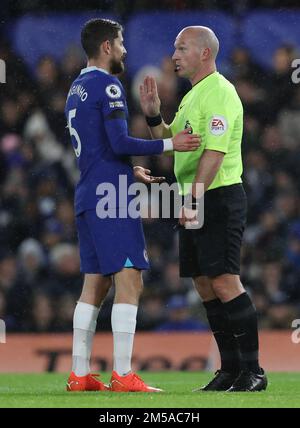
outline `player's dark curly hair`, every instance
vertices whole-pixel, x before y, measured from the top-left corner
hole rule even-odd
[[[81,40],[82,46],[88,58],[96,58],[99,53],[99,47],[104,41],[108,40],[113,43],[114,39],[118,37],[118,32],[123,30],[122,26],[117,22],[107,19],[102,19],[98,18],[87,21],[84,26],[81,33]]]

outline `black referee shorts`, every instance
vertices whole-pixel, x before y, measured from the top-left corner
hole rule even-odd
[[[235,184],[207,191],[204,198],[204,223],[201,229],[188,229],[180,228],[179,233],[179,250],[180,272],[180,277],[190,277],[203,276],[214,277],[225,273],[240,274],[240,253],[243,234],[246,222],[247,201],[245,192],[242,184]]]

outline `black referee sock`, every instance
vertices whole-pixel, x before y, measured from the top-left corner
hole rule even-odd
[[[245,292],[228,302],[223,304],[228,314],[232,331],[238,343],[241,355],[241,359],[242,369],[251,371],[257,373],[261,373],[258,361],[258,333],[256,309],[247,293]]]
[[[204,303],[203,304],[207,313],[207,317],[219,349],[221,360],[221,370],[231,373],[238,373],[240,370],[240,357],[238,344],[231,330],[229,318],[222,303],[218,298]]]

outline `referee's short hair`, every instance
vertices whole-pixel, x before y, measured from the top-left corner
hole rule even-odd
[[[108,40],[113,44],[114,39],[118,37],[118,32],[123,31],[123,27],[117,22],[108,19],[104,19],[96,18],[97,19],[92,19],[86,22],[82,30],[81,35],[81,43],[84,50],[88,58],[94,58],[98,57],[99,53],[99,47],[104,41]]]

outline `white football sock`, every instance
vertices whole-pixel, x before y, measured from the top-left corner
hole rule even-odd
[[[83,302],[78,302],[74,312],[73,323],[73,360],[72,371],[78,376],[84,376],[90,373],[90,359],[94,334],[96,329],[97,320],[100,308]]]
[[[136,325],[137,307],[136,305],[126,304],[114,304],[112,309],[111,320],[113,334],[114,348],[114,369],[120,376],[124,376],[131,371],[131,361],[134,337]]]

